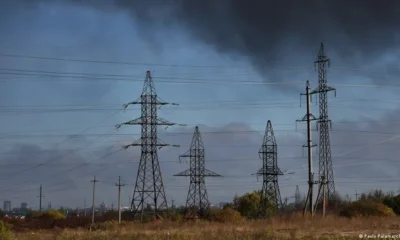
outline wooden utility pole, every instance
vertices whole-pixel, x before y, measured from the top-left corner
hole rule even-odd
[[[118,188],[118,221],[120,224],[121,220],[121,187],[124,186],[125,186],[125,184],[121,184],[120,177],[119,175],[118,181],[119,182],[115,184]]]
[[[97,181],[98,183],[98,180],[96,180],[96,176],[95,175],[93,180],[90,181],[93,182],[93,190],[92,205],[92,224],[94,224],[95,214],[95,185]]]

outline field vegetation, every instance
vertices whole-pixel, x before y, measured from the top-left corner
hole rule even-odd
[[[376,234],[396,235],[400,234],[399,201],[400,197],[392,193],[387,193],[377,190],[361,196],[360,200],[352,202],[343,200],[339,197],[333,202],[329,202],[327,206],[327,216],[323,219],[319,212],[313,219],[308,215],[303,217],[301,207],[290,205],[286,206],[285,212],[274,213],[270,211],[259,214],[259,192],[250,193],[234,199],[232,203],[228,204],[222,209],[211,209],[207,219],[191,221],[184,221],[183,209],[178,209],[164,214],[162,221],[152,221],[148,218],[145,223],[134,222],[126,214],[122,223],[118,224],[115,213],[109,213],[101,217],[96,217],[96,224],[91,224],[91,217],[65,216],[62,211],[50,211],[42,213],[34,212],[29,213],[26,219],[11,219],[0,222],[0,239],[45,240],[55,239],[64,240],[74,239],[79,240],[123,239],[158,240],[164,239],[175,240],[196,240],[200,239],[215,240],[241,239],[246,240],[273,239],[360,239],[359,234],[378,235]]]

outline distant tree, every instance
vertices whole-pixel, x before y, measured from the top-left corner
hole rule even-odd
[[[236,199],[236,210],[240,212],[241,215],[249,219],[253,219],[258,217],[259,216],[260,202],[261,196],[258,191],[253,191],[255,192],[245,194],[242,196]]]
[[[388,196],[383,200],[383,204],[384,204],[389,207],[393,209],[393,210],[396,215],[400,215],[400,195],[396,195],[398,196]]]
[[[26,219],[30,219],[39,218],[41,215],[42,214],[38,211],[34,210],[30,210],[26,213],[25,217]]]
[[[393,194],[393,192],[389,192],[386,194],[381,190],[380,189],[376,189],[376,190],[371,191],[367,193],[362,193],[359,200],[369,200],[377,202],[383,202],[383,201],[386,197],[394,195]]]
[[[354,202],[348,205],[340,214],[341,216],[350,217],[359,217],[378,216],[395,216],[395,214],[391,208],[381,203],[371,200],[359,200],[361,201]]]
[[[63,215],[66,216],[67,214],[67,210],[65,208],[61,207],[57,210],[57,211]]]

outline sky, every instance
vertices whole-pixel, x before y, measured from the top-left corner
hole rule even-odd
[[[118,175],[126,185],[122,189],[123,204],[127,205],[132,194],[140,156],[140,148],[120,149],[140,137],[140,126],[130,126],[115,130],[115,125],[141,116],[139,105],[123,111],[122,104],[135,100],[140,96],[147,69],[151,71],[158,95],[162,100],[180,104],[159,109],[159,116],[172,122],[186,125],[160,129],[159,138],[166,143],[179,144],[179,148],[164,148],[158,151],[168,203],[185,204],[190,179],[172,175],[189,168],[187,162],[179,162],[178,156],[188,150],[195,125],[199,126],[205,146],[207,168],[225,177],[206,179],[209,198],[212,203],[232,200],[235,194],[241,194],[261,188],[263,183],[253,175],[262,166],[258,155],[267,121],[271,119],[278,145],[278,166],[288,174],[279,178],[281,196],[292,202],[297,184],[302,194],[307,192],[306,151],[301,146],[306,143],[305,124],[295,124],[305,113],[305,98],[299,95],[305,91],[305,81],[309,80],[313,89],[317,86],[318,76],[314,66],[320,44],[324,42],[326,53],[331,60],[327,83],[338,91],[329,95],[329,115],[332,121],[331,143],[336,191],[343,196],[378,188],[397,191],[399,170],[397,146],[400,142],[399,112],[396,79],[399,75],[399,35],[395,31],[399,26],[399,3],[389,1],[377,6],[370,1],[341,1],[335,5],[332,1],[316,4],[311,0],[298,5],[291,1],[257,1],[245,6],[236,0],[206,1],[199,7],[195,1],[172,1],[167,4],[156,1],[87,1],[83,4],[77,1],[9,0],[0,2],[0,92],[1,110],[0,189],[3,193],[0,200],[11,200],[14,208],[26,200],[32,208],[39,208],[39,186],[43,185],[44,204],[51,201],[52,206],[83,207],[84,201],[90,206],[92,191],[91,180],[95,174],[99,182],[96,187],[96,203],[116,204]],[[318,117],[318,105],[313,97],[312,112]],[[317,148],[314,148],[314,168],[317,173]],[[318,134],[314,124],[313,141],[318,145]]]

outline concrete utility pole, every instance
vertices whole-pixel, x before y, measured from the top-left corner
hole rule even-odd
[[[356,201],[358,201],[358,195],[360,194],[357,193],[357,189],[355,194],[356,198]]]
[[[326,193],[327,193],[326,189],[327,191],[327,186],[326,177],[324,176],[322,176],[323,186],[323,217],[325,217],[326,209],[326,202],[327,198]]]
[[[118,182],[119,183],[115,184],[118,188],[118,221],[120,224],[121,220],[121,187],[124,186],[125,186],[125,184],[121,184],[120,177],[119,175]]]
[[[40,193],[38,197],[39,197],[39,212],[42,212],[42,198],[44,197],[42,193],[42,185],[40,185]]]
[[[327,179],[325,176],[321,176],[320,184],[318,193],[315,206],[314,207],[314,212],[318,211],[317,210],[318,203],[320,202],[321,194],[322,196],[322,214],[324,218],[325,216],[325,210],[327,202],[326,189],[327,191]]]
[[[171,203],[173,205],[171,205],[173,212],[175,209],[175,203],[174,205],[175,200],[173,199],[172,198]]]
[[[86,197],[84,200],[84,216],[88,215],[87,214],[86,205]]]
[[[92,224],[94,224],[95,212],[95,185],[97,181],[98,183],[98,180],[96,180],[96,176],[95,175],[93,180],[90,181],[93,182],[93,190],[92,205]]]
[[[303,213],[304,216],[307,211],[307,207],[309,210],[312,217],[314,215],[313,198],[313,187],[317,182],[314,181],[314,174],[312,168],[312,147],[314,147],[317,145],[313,145],[312,140],[312,136],[311,121],[317,120],[313,114],[311,112],[311,102],[310,85],[308,80],[306,83],[306,93],[300,95],[306,95],[307,101],[307,112],[305,116],[300,120],[296,120],[299,122],[307,122],[307,144],[302,147],[307,147],[308,153],[308,182],[309,188],[304,208]]]

